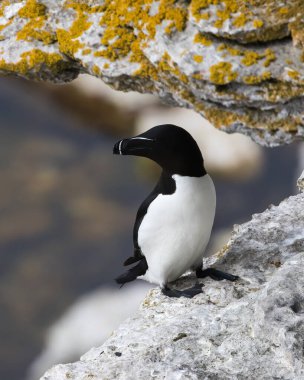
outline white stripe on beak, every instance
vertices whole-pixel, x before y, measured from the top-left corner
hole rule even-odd
[[[131,138],[131,140],[137,140],[137,139],[141,140],[154,141],[153,139],[142,137],[133,137],[135,138]]]
[[[122,155],[121,148],[121,147],[123,140],[121,140],[119,144],[118,150],[119,148],[119,154]]]

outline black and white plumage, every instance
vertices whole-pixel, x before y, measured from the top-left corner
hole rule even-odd
[[[209,240],[214,219],[216,204],[216,197],[214,185],[210,176],[205,171],[203,159],[200,149],[190,134],[182,128],[172,125],[159,125],[144,133],[129,139],[123,139],[115,144],[113,152],[115,154],[140,156],[150,158],[161,166],[162,174],[156,186],[149,196],[143,202],[138,210],[133,231],[134,255],[126,260],[124,265],[136,264],[133,267],[116,279],[120,285],[134,280],[138,277],[159,285],[165,294],[178,297],[182,296],[191,297],[201,292],[201,285],[197,285],[184,291],[169,289],[167,284],[177,279],[185,272],[190,269],[196,271],[197,277],[203,277],[210,276],[216,280],[226,279],[234,281],[237,277],[212,268],[202,271],[202,258]]]

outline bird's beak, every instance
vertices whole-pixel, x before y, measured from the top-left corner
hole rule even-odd
[[[117,143],[116,142],[113,148],[113,154],[123,155],[125,151],[125,148],[129,139],[121,139],[123,140],[119,140]]]
[[[128,155],[145,156],[147,152],[152,150],[152,147],[156,140],[139,136],[137,136],[132,138],[123,139],[117,142],[114,146],[113,150],[113,154],[124,155]]]

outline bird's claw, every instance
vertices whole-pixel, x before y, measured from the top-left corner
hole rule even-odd
[[[225,280],[223,279],[230,281],[235,281],[239,279],[239,277],[225,272],[223,272],[214,268],[210,268],[203,270],[200,268],[196,270],[196,274],[197,278],[204,278],[208,276],[214,280],[218,281]]]
[[[192,287],[187,289],[181,290],[171,289],[166,286],[163,288],[162,289],[162,293],[167,296],[170,297],[180,298],[181,297],[192,298],[198,294],[202,293],[202,287],[205,285],[197,283]]]

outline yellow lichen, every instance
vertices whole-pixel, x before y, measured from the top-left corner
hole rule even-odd
[[[106,0],[104,4],[104,11],[99,24],[105,29],[101,38],[101,43],[104,48],[96,52],[94,56],[103,57],[111,61],[127,57],[132,62],[140,63],[140,68],[134,72],[134,75],[149,76],[157,79],[157,71],[145,57],[142,50],[146,44],[147,39],[154,39],[157,25],[164,23],[165,27],[165,32],[170,34],[175,31],[179,32],[185,28],[188,17],[186,8],[181,6],[174,0],[160,0],[157,13],[151,16],[149,12],[153,0],[139,0],[135,1],[131,0],[120,1]]]
[[[244,56],[240,62],[246,66],[250,66],[257,63],[258,61],[261,57],[257,52],[253,51],[246,51],[244,52]]]
[[[237,121],[240,122],[245,122],[246,116],[246,115],[237,114],[230,111],[215,107],[204,107],[202,110],[205,116],[212,124],[214,126],[217,128],[221,128],[223,125],[228,126]],[[199,108],[198,106],[198,110],[200,110]]]
[[[46,7],[44,4],[40,3],[35,0],[27,0],[27,1],[24,7],[21,8],[18,13],[20,17],[25,18],[34,18],[44,16],[46,12]]]
[[[242,29],[246,23],[250,23],[255,30],[243,30],[242,35],[237,35],[236,39],[241,39],[242,42],[251,42],[275,40],[286,36],[286,24],[281,21],[286,21],[293,35],[294,35],[294,29],[303,30],[303,27],[297,28],[303,12],[303,0],[297,0],[277,2],[273,0],[191,0],[190,7],[190,13],[199,24],[200,20],[204,26],[204,19],[206,14],[208,14],[208,19],[214,20],[212,25],[221,30],[228,20],[229,24]],[[261,34],[258,29],[264,26],[264,20],[257,18],[260,14],[266,20],[271,20]],[[225,29],[220,33],[226,35],[230,38],[235,39]],[[278,21],[277,25],[274,23],[275,17]]]
[[[260,118],[256,118],[256,111],[251,111],[249,108],[246,113],[233,112],[233,110],[229,110],[208,105],[209,106],[205,106],[201,104],[194,105],[199,113],[200,111],[215,127],[219,128],[223,126],[229,126],[234,123],[241,123],[251,128],[255,128],[258,133],[258,130],[262,131],[266,129],[271,131],[284,130],[288,132],[293,133],[297,131],[298,127],[301,123],[300,117],[294,117],[292,118],[288,116],[286,118],[277,120],[272,120],[270,124],[268,114],[264,115]]]
[[[202,79],[202,75],[199,73],[194,73],[193,75],[192,73],[192,78],[200,80]]]
[[[3,17],[4,15],[5,8],[10,4],[10,1],[8,0],[4,0],[0,2],[0,17]],[[0,31],[1,31],[12,23],[13,19],[10,19],[7,23],[0,25]]]
[[[263,81],[268,80],[271,78],[271,72],[267,71],[264,71],[261,75],[261,79],[262,77]]]
[[[127,0],[123,2],[107,0],[106,9],[100,23],[106,26],[107,28],[102,38],[102,43],[106,45],[109,56],[125,56],[129,52],[133,50],[133,45],[137,40],[146,39],[146,35],[142,31],[143,25],[146,29],[150,38],[154,38],[156,31],[156,26],[166,20],[167,24],[165,29],[166,33],[170,33],[175,30],[182,31],[185,27],[187,20],[187,13],[186,9],[176,5],[174,0],[161,0],[158,8],[158,12],[153,16],[149,16],[149,11],[152,0],[139,0],[135,2],[131,0]],[[138,27],[139,34],[134,34],[134,26]]]
[[[141,49],[141,44],[139,40],[136,40],[132,45],[132,51],[129,58],[130,62],[139,63],[140,63],[140,67],[134,73],[135,76],[140,76],[146,78],[151,78],[155,80],[155,81],[158,80],[158,75],[157,70],[144,55]]]
[[[197,33],[194,37],[193,42],[195,43],[199,43],[205,46],[211,46],[212,44],[212,40],[201,33]]]
[[[0,31],[1,31],[12,23],[13,20],[11,18],[11,20],[4,24],[0,25]]]
[[[9,3],[9,1],[7,0],[5,0],[1,2],[0,5],[0,17],[3,17],[4,15],[4,11],[6,7]]]
[[[57,40],[56,34],[43,29],[44,26],[45,28],[45,17],[43,16],[37,16],[34,21],[33,19],[26,24],[20,31],[18,31],[16,36],[18,41],[19,40],[24,40],[28,41],[33,40],[38,40],[43,42],[43,43],[47,45],[53,43]]]
[[[100,68],[96,65],[94,65],[92,69],[92,72],[97,76],[99,76],[101,72]]]
[[[267,98],[265,99],[273,102],[277,102],[283,100],[281,99],[286,99],[288,100],[295,97],[302,96],[304,90],[304,86],[302,85],[297,85],[293,82],[294,83],[286,82],[268,82],[270,83],[265,83],[264,86],[266,89]],[[263,86],[262,84],[261,87]]]
[[[210,17],[209,13],[201,13],[200,15],[200,19],[204,20],[208,20]]]
[[[243,77],[243,79],[244,83],[249,84],[258,84],[262,82],[270,79],[271,77],[271,73],[268,71],[264,71],[261,75],[257,76],[252,75]]]
[[[272,49],[269,48],[265,50],[264,57],[265,55],[264,67],[268,67],[271,63],[272,62],[276,60],[276,56]]]
[[[247,76],[243,77],[243,79],[244,83],[249,84],[254,84],[262,82],[260,78],[256,76],[250,75],[251,76]]]
[[[140,68],[136,70],[136,71],[132,74],[136,76],[137,75],[143,78],[147,78],[155,80],[155,81],[159,80],[159,77],[157,69],[151,64],[147,58],[142,55],[140,64]],[[138,62],[139,60],[138,56],[135,56],[135,61]]]
[[[215,21],[213,25],[215,25],[213,26],[219,29],[222,28],[223,25],[225,20],[221,19],[219,19]]]
[[[67,55],[72,56],[77,52],[79,48],[83,47],[83,43],[82,45],[78,40],[73,40],[70,33],[67,31],[63,29],[57,29],[56,34],[57,32],[57,37],[59,45],[60,51]]]
[[[181,31],[185,28],[185,24],[187,19],[187,10],[183,8],[179,7],[175,7],[177,8],[171,8],[165,11],[165,19],[170,20],[168,25],[165,29],[165,33],[170,33],[175,30],[180,31]],[[162,8],[160,8],[160,11],[162,11]]]
[[[105,63],[103,66],[104,69],[107,69],[111,66],[107,63]]]
[[[203,57],[200,55],[193,55],[193,60],[198,63],[201,63],[203,61]]]
[[[35,0],[28,0],[24,6],[19,10],[18,14],[21,18],[25,18],[29,19],[28,23],[20,30],[16,34],[17,40],[24,40],[28,41],[33,40],[37,40],[41,41],[45,44],[50,44],[57,40],[55,33],[51,33],[50,31],[44,29],[46,20],[46,6],[40,3]]]
[[[83,50],[82,51],[82,55],[87,55],[91,53],[92,51],[92,49],[88,48]]]
[[[283,15],[285,15],[289,13],[289,9],[287,7],[283,7],[279,9],[279,13]]]
[[[243,53],[240,49],[234,48],[230,46],[227,46],[226,50],[228,51],[230,55],[237,56],[239,56],[243,54]]]
[[[34,39],[42,41],[46,44],[50,44],[58,40],[61,51],[66,54],[71,55],[75,54],[82,45],[79,41],[75,40],[77,38],[86,30],[90,27],[91,23],[87,21],[87,16],[84,12],[90,11],[91,9],[88,5],[77,3],[67,3],[65,7],[74,9],[76,13],[76,17],[69,30],[59,29],[55,33],[45,29],[46,14],[46,6],[34,0],[28,0],[23,8],[20,9],[18,13],[21,18],[29,18],[30,20],[17,34],[17,39],[22,40],[29,40]]]
[[[199,19],[204,19],[204,15],[203,17],[201,16],[206,14],[205,9],[206,8],[210,6],[208,5],[217,5],[219,2],[219,0],[192,0],[191,2],[190,9],[196,20],[197,21],[201,20]]]
[[[222,85],[225,84],[229,83],[233,81],[237,78],[237,73],[233,71],[232,70],[232,64],[229,62],[218,62],[220,63],[214,65],[210,67],[210,81],[216,84]]]
[[[21,74],[27,74],[31,71],[39,71],[43,67],[47,67],[50,71],[55,72],[59,72],[64,68],[65,64],[62,59],[62,55],[55,53],[48,53],[38,49],[33,49],[32,51],[21,53],[21,59],[16,63],[9,63],[2,59],[0,61],[0,70],[4,70],[14,72]]]
[[[294,70],[290,70],[290,68],[287,73],[289,77],[295,80],[298,80],[300,75],[298,71]]]
[[[218,44],[217,51],[222,51],[226,49],[226,44],[222,43],[219,45]]]
[[[264,24],[265,23],[261,20],[257,19],[253,21],[253,27],[256,28],[261,28]]]
[[[221,28],[226,20],[233,18],[235,13],[239,12],[239,7],[237,1],[235,0],[221,0],[221,4],[222,8],[216,12],[216,16],[219,18],[215,21],[214,26],[218,28]],[[236,17],[233,21],[233,25],[237,27],[242,26],[244,25],[247,19],[245,14],[243,12],[242,14]]]
[[[77,13],[77,17],[76,18],[72,24],[69,30],[70,36],[74,39],[81,36],[92,24],[91,22],[88,22],[88,15],[83,12],[88,11],[91,9],[85,4],[75,4],[71,3],[73,4],[68,4],[67,7],[70,8],[74,9]]]
[[[75,19],[72,24],[69,30],[61,29],[57,29],[57,37],[60,49],[64,54],[71,55],[73,56],[78,50],[80,48],[84,45],[76,39],[81,36],[92,24],[92,23],[88,21],[88,15],[84,12],[88,12],[92,11],[89,5],[81,3],[68,3],[65,7],[74,9],[77,14]]]
[[[243,51],[237,48],[235,48],[230,45],[223,43],[222,43],[217,47],[217,51],[222,51],[222,52],[226,51],[228,53],[233,56],[240,56],[244,54]]]
[[[241,27],[245,25],[247,21],[247,18],[245,14],[242,14],[240,15],[234,19],[233,24],[236,27]]]
[[[216,16],[219,17],[217,18],[223,22],[228,19],[230,15],[226,10],[222,10],[218,9],[216,12]]]
[[[109,28],[104,31],[101,41],[102,45],[107,48],[99,52],[97,56],[102,56],[106,57],[112,61],[116,60],[120,57],[126,57],[131,50],[132,43],[136,42],[136,37],[131,29],[127,29],[122,26],[116,26],[116,29]]]
[[[194,94],[189,90],[184,88],[177,88],[176,91],[179,96],[186,102],[192,104],[194,104],[196,102]]]
[[[167,52],[165,52],[162,57],[162,58],[158,64],[158,69],[163,72],[168,72],[174,76],[178,78],[184,83],[188,83],[188,77],[178,69],[178,67],[172,62],[171,58]]]

